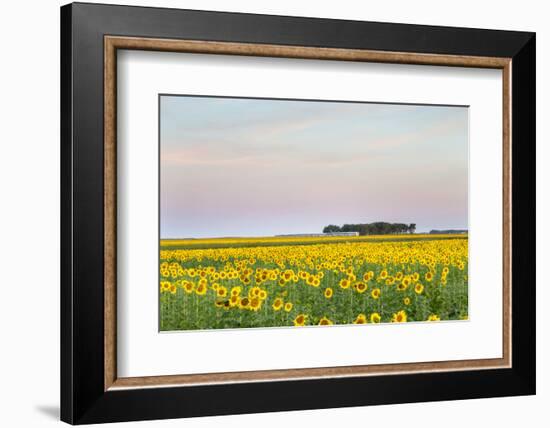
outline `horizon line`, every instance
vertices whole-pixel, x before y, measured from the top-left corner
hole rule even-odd
[[[189,236],[185,237],[160,237],[160,240],[177,240],[200,239],[224,239],[247,238],[254,238],[287,237],[302,235],[321,235],[326,234],[322,232],[305,232],[303,233],[263,235],[248,235],[250,236],[238,235],[212,236],[193,237]],[[419,231],[412,233],[407,232],[401,233],[374,234],[368,235],[357,235],[360,236],[369,236],[392,235],[412,235],[429,234],[429,232],[433,230],[438,231],[442,231],[469,232],[469,228],[439,228],[437,229],[431,229],[428,231]],[[330,233],[326,233],[328,235]]]

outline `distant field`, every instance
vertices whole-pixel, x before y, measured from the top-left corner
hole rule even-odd
[[[397,241],[443,240],[446,239],[463,239],[467,240],[468,234],[395,234],[393,235],[342,236],[312,237],[250,237],[242,238],[238,237],[220,238],[190,239],[163,239],[160,243],[162,249],[209,248],[240,247],[263,246],[290,245],[303,245],[351,242],[349,243],[364,242]]]
[[[160,329],[164,331],[180,330],[373,323],[392,322],[459,320],[468,319],[468,235],[445,235],[413,234],[352,237],[292,237],[161,240],[159,281],[160,285]]]

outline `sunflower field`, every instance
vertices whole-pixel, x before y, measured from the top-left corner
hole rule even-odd
[[[160,331],[263,327],[299,326],[453,320],[468,319],[468,235],[391,235],[363,237],[325,237],[200,239],[171,241],[161,241],[160,258]]]

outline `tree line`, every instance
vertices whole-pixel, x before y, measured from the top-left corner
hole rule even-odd
[[[345,224],[341,226],[331,225],[325,226],[322,233],[345,232],[357,232],[361,235],[370,235],[393,234],[414,233],[416,229],[416,224],[414,223],[409,224],[401,223],[373,222],[375,223],[355,224]]]

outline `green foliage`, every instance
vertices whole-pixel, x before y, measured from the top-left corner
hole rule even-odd
[[[358,281],[362,281],[363,276],[370,271],[374,273],[373,278],[364,282],[369,286],[364,293],[360,293],[351,286],[345,289],[340,286],[340,281],[347,278],[347,274],[338,270],[326,270],[319,286],[309,286],[302,280],[280,285],[277,279],[264,281],[260,285],[268,294],[259,311],[243,310],[236,307],[216,306],[216,302],[227,301],[228,297],[220,298],[210,284],[205,295],[185,292],[182,287],[177,287],[176,293],[163,292],[160,296],[160,330],[187,330],[292,326],[297,314],[307,314],[307,325],[317,325],[322,317],[327,317],[335,324],[351,324],[360,313],[368,317],[373,313],[381,314],[381,322],[390,322],[394,314],[401,310],[406,312],[408,321],[426,321],[430,315],[435,314],[442,320],[455,320],[468,318],[468,296],[467,263],[462,270],[451,265],[444,281],[442,277],[445,266],[438,264],[434,269],[418,264],[387,264],[355,263],[354,272]],[[399,290],[396,284],[387,285],[380,275],[383,270],[392,275],[399,273],[406,275],[418,274],[423,288],[421,292],[415,291],[414,282],[404,290]],[[193,268],[199,270],[205,267],[212,267],[220,273],[227,264],[235,261],[230,258],[221,260],[204,258],[186,261],[182,267],[186,269]],[[236,286],[241,287],[243,296],[255,285],[254,280],[246,287],[238,277],[216,281],[229,291]],[[275,311],[272,306],[276,298],[293,304],[292,310],[287,312],[283,309]],[[277,263],[256,261],[251,267],[255,271],[259,269],[277,269]],[[380,297],[376,300],[371,293],[375,287],[381,290]],[[324,293],[327,288],[333,289],[333,297],[327,299]],[[433,275],[432,281],[424,281],[425,275],[430,271]],[[160,276],[160,282],[166,280]]]
[[[375,223],[355,224],[344,224],[343,226],[329,225],[323,229],[323,233],[340,232],[357,232],[361,235],[380,235],[391,234],[414,233],[416,229],[416,224],[412,223],[408,225],[404,223],[373,222]]]

